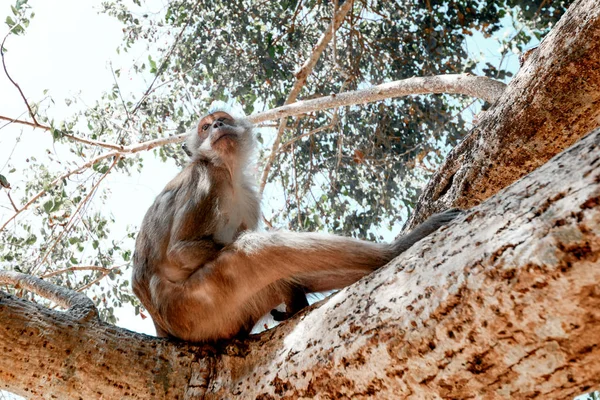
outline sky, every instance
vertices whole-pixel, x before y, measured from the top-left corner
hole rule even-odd
[[[127,72],[136,56],[135,52],[120,55],[115,51],[122,39],[122,25],[114,18],[98,13],[100,1],[63,0],[51,1],[30,1],[36,14],[24,36],[10,36],[5,46],[8,50],[6,54],[7,68],[13,79],[18,83],[30,102],[38,102],[47,97],[44,90],[55,99],[55,105],[46,101],[41,103],[52,107],[52,114],[58,118],[70,115],[74,107],[92,104],[107,90],[112,87],[114,80],[110,67],[111,63],[115,69],[122,68],[122,78],[119,83],[125,92],[143,92],[148,84],[143,81],[132,81]],[[126,225],[139,225],[145,212],[166,182],[176,174],[178,169],[173,162],[162,163],[149,156],[144,158],[145,167],[141,173],[128,176],[121,174],[110,174],[101,185],[105,188],[110,188],[112,194],[105,205],[119,222],[111,232],[117,238],[124,236]],[[8,177],[13,187],[24,183],[19,176],[9,175],[6,163],[10,155],[11,162],[17,164],[32,156],[40,160],[47,158],[47,150],[63,154],[53,143],[50,132],[11,124],[0,131],[0,173]],[[0,115],[28,120],[26,108],[18,92],[5,75],[0,73]],[[117,313],[120,326],[153,335],[154,329],[149,318],[144,320],[134,314],[131,306]],[[13,213],[3,190],[0,194],[0,222],[5,220]],[[0,0],[0,16],[3,21],[14,1]],[[64,98],[79,97],[78,104],[67,107]],[[3,38],[9,29],[3,22],[0,34]],[[14,146],[18,137],[21,141]],[[27,218],[27,212],[21,216]]]

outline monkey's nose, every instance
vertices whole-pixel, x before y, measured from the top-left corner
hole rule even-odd
[[[213,128],[218,128],[222,126],[223,126],[223,122],[221,121],[215,121],[213,125]]]

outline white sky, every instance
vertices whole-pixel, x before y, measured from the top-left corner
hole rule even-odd
[[[122,25],[116,19],[97,12],[99,1],[64,0],[50,1],[29,0],[36,14],[24,36],[11,36],[7,41],[6,63],[12,78],[18,83],[30,102],[37,102],[47,97],[42,93],[46,88],[56,103],[52,105],[46,101],[45,105],[50,107],[50,113],[58,120],[71,114],[74,109],[66,106],[64,98],[79,97],[80,106],[94,103],[104,91],[109,90],[114,82],[108,63],[112,62],[114,69],[121,68],[122,73],[119,84],[125,92],[137,90],[142,93],[148,85],[138,77],[135,83],[126,72],[132,65],[135,54],[127,53],[118,56],[115,50],[122,41]],[[119,239],[124,235],[126,226],[139,224],[145,212],[166,182],[178,172],[173,162],[165,164],[150,157],[145,157],[143,172],[129,177],[122,174],[110,174],[102,184],[102,188],[110,188],[112,194],[105,207],[113,213],[119,223],[110,233]],[[14,147],[11,162],[21,166],[27,157],[35,156],[39,160],[46,159],[46,150],[63,154],[58,146],[54,146],[50,132],[16,125],[12,125],[0,130],[0,172],[8,178],[12,186],[16,188],[24,183],[22,177],[9,174],[5,163]],[[29,120],[25,105],[18,92],[2,72],[0,78],[0,115]],[[143,321],[139,316],[134,316],[131,306],[117,313],[120,326],[145,333],[154,334],[154,329],[149,318]],[[2,22],[0,33],[3,38],[8,29],[4,22],[5,17],[10,14],[10,6],[14,1],[0,0],[0,15]],[[0,194],[0,222],[5,220],[13,213],[3,190]],[[15,148],[15,142],[20,134],[22,139]],[[26,219],[30,212],[23,213],[20,217]]]

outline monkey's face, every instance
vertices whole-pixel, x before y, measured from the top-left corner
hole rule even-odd
[[[196,131],[192,132],[185,144],[184,149],[189,156],[193,158],[198,155],[210,158],[215,162],[220,161],[228,163],[233,160],[247,157],[251,150],[253,142],[252,125],[244,119],[235,119],[227,113],[223,111],[218,111],[202,118],[197,127]]]

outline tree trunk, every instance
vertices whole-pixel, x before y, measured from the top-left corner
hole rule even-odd
[[[449,155],[443,167],[436,172],[423,191],[406,228],[412,228],[435,212],[453,207],[469,208],[476,205],[545,163],[552,157],[570,146],[592,129],[600,125],[600,2],[596,0],[579,0],[572,5],[556,26],[544,39],[540,46],[530,52],[521,69],[495,104],[480,116],[480,122],[472,131]]]
[[[512,82],[501,100],[483,115],[480,126],[449,156],[449,162],[429,185],[413,221],[449,204],[475,205],[466,216],[417,244],[389,265],[280,326],[246,340],[199,346],[136,334],[75,313],[54,311],[0,292],[0,387],[30,398],[208,398],[415,398],[523,398],[527,397],[568,398],[600,387],[600,129],[594,132],[567,151],[499,193],[501,189],[536,168],[598,124],[600,97],[600,4],[595,0],[577,1]]]
[[[563,154],[472,210],[466,216],[425,239],[385,267],[333,296],[321,305],[261,335],[216,346],[194,346],[135,334],[94,320],[84,321],[4,294],[0,298],[0,381],[7,390],[35,398],[260,398],[368,398],[412,398],[453,397],[524,398],[543,394],[544,398],[567,398],[600,386],[600,267],[600,130],[596,131]]]

